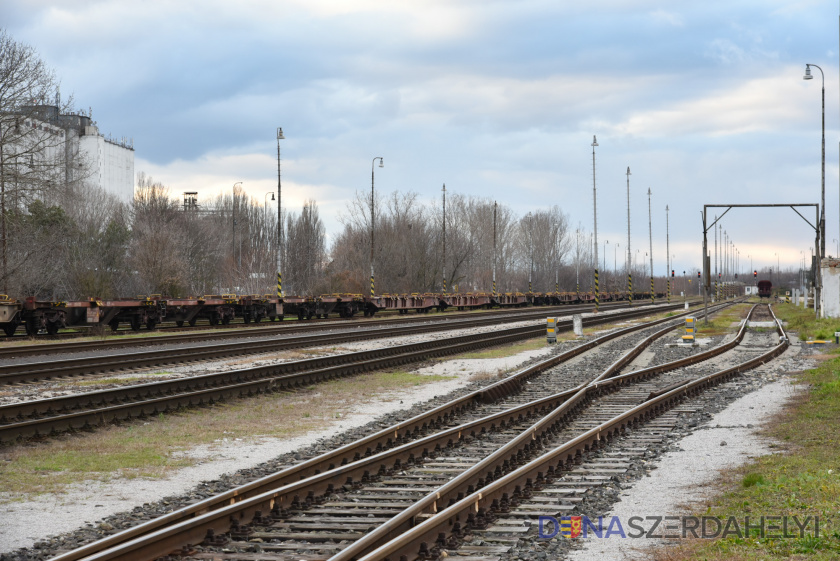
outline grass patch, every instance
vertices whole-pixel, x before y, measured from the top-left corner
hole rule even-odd
[[[523,352],[541,349],[548,345],[545,336],[540,336],[515,343],[492,348],[480,351],[465,353],[446,358],[445,361],[460,359],[492,359],[509,357]]]
[[[101,385],[124,384],[126,385],[138,382],[146,382],[155,377],[170,375],[172,371],[161,371],[152,373],[139,373],[135,375],[122,377],[116,377],[93,379],[88,379],[68,382],[68,385],[80,387],[97,386]]]
[[[327,428],[332,420],[346,416],[355,405],[400,399],[400,391],[409,386],[419,386],[449,380],[452,376],[424,375],[399,370],[378,372],[331,381],[294,392],[277,393],[223,403],[208,408],[189,410],[125,424],[102,427],[93,432],[68,435],[41,443],[13,446],[0,450],[0,489],[8,493],[0,502],[6,502],[41,493],[63,493],[68,485],[86,480],[107,481],[116,478],[157,478],[169,475],[173,470],[195,464],[199,460],[183,453],[195,445],[221,444],[226,440],[264,437],[291,438],[313,431]]]
[[[818,516],[820,520],[820,536],[813,537],[814,521],[805,536],[785,539],[753,536],[746,538],[729,537],[722,539],[685,541],[656,555],[656,559],[709,561],[740,560],[780,560],[784,559],[835,560],[840,558],[840,436],[840,357],[827,356],[817,368],[798,374],[798,383],[809,385],[811,391],[797,397],[789,408],[765,430],[766,435],[782,442],[782,453],[762,457],[729,473],[719,482],[724,490],[712,503],[704,514],[718,517],[735,516],[741,520],[748,515],[754,520],[761,516],[797,516],[801,522],[807,516]],[[815,321],[812,316],[810,321],[797,319],[797,327],[808,333],[817,333],[823,320]],[[778,315],[793,319],[798,318],[794,306]]]
[[[778,304],[773,306],[773,310],[777,317],[787,323],[786,330],[798,332],[800,340],[813,340],[817,339],[828,340],[834,340],[834,331],[840,331],[840,319],[836,318],[824,318],[816,319],[813,309],[805,309],[789,304]]]
[[[697,319],[697,335],[706,337],[723,335],[736,332],[739,327],[732,325],[736,322],[746,319],[752,305],[746,304],[735,304],[710,316],[708,323],[703,322],[703,313],[702,309],[698,310],[694,315]]]

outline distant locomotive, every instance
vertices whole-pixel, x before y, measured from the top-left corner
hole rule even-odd
[[[772,285],[771,281],[767,280],[763,280],[758,282],[757,287],[758,285],[758,294],[760,298],[770,298],[772,290]]]

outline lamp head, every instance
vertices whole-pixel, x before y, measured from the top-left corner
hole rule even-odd
[[[379,167],[382,168],[384,167],[384,158],[380,158],[382,157],[378,158],[380,159]]]
[[[271,194],[271,200],[273,201],[275,200],[275,196],[273,192]]]
[[[285,138],[283,134],[282,127],[278,127],[277,130],[277,138],[278,140],[282,139],[286,139]]]
[[[591,146],[594,147],[595,147],[599,146],[597,142],[596,136],[594,134],[593,137],[593,141]]]
[[[631,175],[630,169],[628,165],[627,170],[626,174],[629,175],[627,176]]]
[[[805,74],[803,77],[804,80],[811,80],[813,77],[810,70],[810,64],[806,64],[806,69]]]

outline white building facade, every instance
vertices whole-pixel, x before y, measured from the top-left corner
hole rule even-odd
[[[45,105],[25,108],[28,117],[22,125],[38,131],[54,131],[54,138],[62,137],[63,142],[44,143],[45,148],[38,158],[47,161],[63,160],[64,164],[64,179],[68,184],[81,178],[82,184],[98,187],[127,203],[133,201],[135,180],[134,173],[134,153],[133,142],[127,139],[113,139],[104,136],[89,116],[77,114],[60,114],[57,106]]]

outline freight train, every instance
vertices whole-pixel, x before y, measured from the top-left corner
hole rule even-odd
[[[195,326],[200,319],[211,325],[228,324],[236,318],[242,318],[244,323],[282,320],[289,316],[302,320],[331,317],[351,318],[360,313],[368,318],[381,311],[396,311],[402,315],[410,312],[425,313],[450,309],[464,310],[499,307],[542,306],[595,302],[595,292],[514,293],[501,294],[483,293],[444,294],[440,293],[386,294],[369,297],[356,294],[336,294],[308,297],[260,295],[242,295],[228,294],[186,298],[172,298],[156,294],[111,300],[92,298],[80,301],[44,301],[30,297],[21,301],[0,294],[0,325],[7,336],[13,336],[22,325],[28,336],[44,333],[55,336],[61,328],[76,326],[100,326],[115,331],[123,324],[138,332],[142,327],[152,331],[164,320],[173,322],[180,327],[184,325]],[[601,302],[614,302],[628,299],[626,292],[607,292],[600,295]],[[632,299],[642,301],[650,299],[650,293],[635,293]],[[663,298],[665,294],[657,293],[656,298]]]

